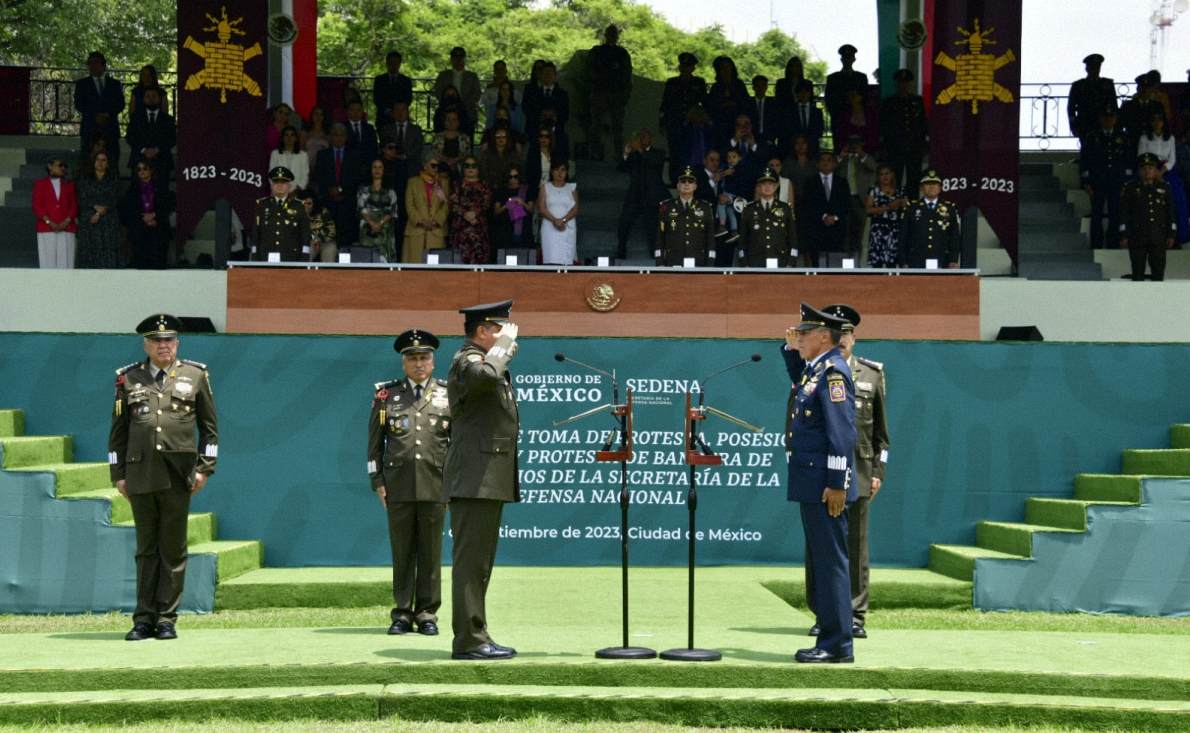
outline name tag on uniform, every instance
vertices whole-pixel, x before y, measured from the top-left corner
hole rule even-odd
[[[685,268],[695,268],[695,258],[689,257],[685,257],[687,258],[683,258],[683,265],[681,265]]]
[[[930,270],[934,270],[939,269],[939,263],[937,259],[930,258],[925,261],[925,269]]]
[[[778,269],[778,258],[766,258],[765,265],[766,269]]]
[[[842,261],[842,269],[855,269],[855,260],[852,258],[844,258]]]
[[[280,263],[281,261],[280,252],[269,252],[266,260],[270,263]]]

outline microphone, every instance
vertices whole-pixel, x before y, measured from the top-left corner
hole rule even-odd
[[[749,358],[728,366],[715,372],[708,376],[698,380],[699,390],[699,405],[702,406],[705,394],[704,387],[706,382],[715,377],[734,369],[752,362],[759,362],[762,358],[759,353],[754,353]]]

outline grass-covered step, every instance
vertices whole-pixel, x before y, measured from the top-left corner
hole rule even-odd
[[[260,568],[263,560],[263,544],[258,541],[220,541],[216,540],[189,545],[189,554],[212,554],[216,556],[217,568],[217,577],[220,582],[231,579],[250,571]]]
[[[1074,489],[1074,498],[1081,501],[1139,503],[1141,499],[1141,479],[1134,476],[1128,476],[1104,474],[1079,474],[1075,476]]]
[[[24,415],[23,411],[15,409],[0,409],[0,436],[7,437],[20,436],[24,435]]]
[[[3,457],[1,468],[10,469],[43,464],[68,463],[73,460],[72,439],[68,436],[17,436],[15,437],[0,437],[0,453]]]
[[[59,497],[86,491],[112,487],[108,463],[54,463],[48,464],[26,466],[12,470],[26,472],[43,472],[55,474],[55,494]]]
[[[1122,473],[1126,475],[1177,476],[1190,476],[1190,448],[1172,448],[1170,449],[1142,449],[1124,450],[1122,460]]]
[[[929,563],[929,569],[934,572],[961,581],[965,581],[969,583],[973,580],[975,563],[976,559],[985,558],[1023,560],[1019,555],[1005,553],[981,547],[935,544],[930,546]]]
[[[188,514],[187,541],[192,553],[195,546],[212,542],[217,536],[215,517],[213,513]],[[134,522],[130,512],[128,518],[117,522],[113,521],[113,524],[134,528]],[[113,516],[115,516],[115,504],[113,504]],[[117,499],[122,500],[123,496]]]
[[[223,610],[242,610],[264,608],[328,607],[351,608],[390,604],[392,600],[392,567],[307,567],[303,568],[260,568],[226,581],[221,577],[216,590],[216,608]]]
[[[131,525],[133,518],[131,506],[126,498],[114,487],[84,491],[58,497],[61,499],[73,501],[107,501],[110,505],[110,524],[116,525],[125,524]]]
[[[1190,449],[1190,424],[1180,424],[1171,426],[1171,447],[1177,449]]]
[[[963,608],[971,606],[971,583],[926,569],[912,568],[873,568],[870,572],[870,604],[873,611],[896,608]],[[765,581],[764,586],[795,608],[806,608],[804,580],[795,578]]]
[[[1035,497],[1027,500],[1025,520],[1028,524],[1063,528],[1080,531],[1085,531],[1087,527],[1087,509],[1091,506],[1136,506],[1131,502],[1086,501]]]
[[[983,521],[976,526],[976,537],[978,546],[1000,552],[1027,558],[1032,556],[1033,538],[1037,532],[1076,532],[1081,530],[1066,529],[1050,526],[1021,523],[990,521]]]

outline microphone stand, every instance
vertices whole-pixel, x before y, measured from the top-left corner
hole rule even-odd
[[[629,646],[629,583],[628,579],[629,557],[629,527],[628,516],[630,500],[627,475],[627,467],[633,456],[633,389],[626,390],[626,403],[620,404],[619,390],[613,371],[612,375],[613,393],[613,404],[601,406],[553,424],[557,427],[599,412],[608,411],[619,420],[619,445],[617,450],[610,450],[616,435],[610,435],[601,450],[595,451],[596,462],[618,462],[620,466],[620,485],[619,500],[621,520],[620,535],[622,603],[622,645],[597,649],[595,656],[601,659],[651,659],[657,657],[657,652],[649,647]]]

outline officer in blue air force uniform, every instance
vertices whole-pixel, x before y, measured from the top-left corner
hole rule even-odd
[[[816,663],[853,662],[852,610],[848,558],[848,535],[846,505],[856,499],[857,491],[852,475],[856,439],[855,394],[851,371],[839,348],[844,320],[801,303],[801,324],[787,330],[782,352],[793,385],[787,410],[786,443],[788,459],[788,500],[799,502],[808,555],[813,565],[816,579],[814,605],[820,630],[815,647],[798,651],[795,656],[797,662]]]

